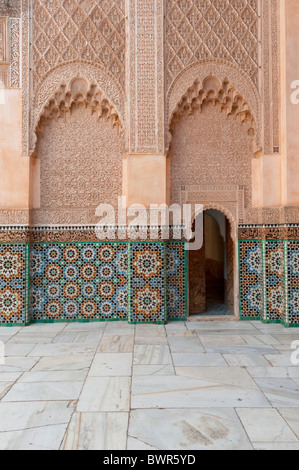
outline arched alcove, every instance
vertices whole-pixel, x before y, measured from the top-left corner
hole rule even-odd
[[[34,154],[40,174],[33,184],[35,199],[39,199],[39,209],[33,212],[33,224],[41,225],[54,224],[90,224],[95,222],[95,210],[99,204],[110,204],[117,207],[117,199],[122,193],[122,182],[124,143],[120,121],[117,113],[96,85],[90,84],[82,78],[75,78],[68,86],[62,85],[45,107],[43,111],[36,129],[37,141]]]

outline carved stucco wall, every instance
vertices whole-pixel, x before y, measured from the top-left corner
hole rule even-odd
[[[40,186],[41,210],[33,210],[33,216],[32,220],[35,225],[52,224],[93,224],[98,222],[99,218],[95,216],[96,207],[101,203],[107,203],[117,205],[117,197],[122,194],[122,170],[124,150],[123,138],[117,127],[113,127],[113,121],[104,117],[99,118],[97,114],[91,112],[91,108],[83,104],[75,105],[63,117],[45,122],[38,137],[36,152],[36,156],[40,161]]]
[[[280,78],[279,23],[279,0],[167,0],[166,21],[166,133],[173,108],[193,82],[204,75],[215,74],[222,79],[226,78],[237,87],[249,103],[256,117],[261,147],[266,154],[280,153],[280,101],[279,82]],[[241,89],[245,87],[248,93]]]
[[[34,134],[42,108],[60,85],[68,82],[76,77],[82,77],[97,84],[109,99],[112,104],[117,107],[121,119],[125,120],[125,44],[126,40],[125,21],[125,0],[33,0],[21,0],[22,8],[22,86],[23,94],[22,117],[22,155],[30,155],[34,149],[35,141]]]
[[[225,110],[221,110],[220,104],[207,103],[200,109],[194,109],[190,115],[186,114],[174,123],[172,130],[173,135],[168,158],[170,167],[170,199],[172,203],[202,203],[207,208],[215,208],[225,213],[232,224],[232,234],[235,235],[236,226],[246,215],[246,210],[251,207],[252,189],[251,190],[252,174],[251,163],[253,152],[253,138],[248,132],[251,126],[250,122],[246,121],[242,123],[238,117],[228,114]]]

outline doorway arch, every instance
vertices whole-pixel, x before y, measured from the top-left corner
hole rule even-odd
[[[232,236],[232,232],[233,228],[231,222],[225,214],[217,209],[206,209],[204,212],[204,229],[203,246],[198,251],[189,251],[189,312],[190,316],[198,315],[200,316],[207,315],[209,316],[234,315],[236,310],[235,299],[235,270],[236,251],[235,242]]]

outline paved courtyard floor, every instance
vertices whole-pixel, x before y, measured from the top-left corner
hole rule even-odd
[[[5,345],[5,364],[0,365],[0,449],[80,449],[135,450],[256,449],[299,449],[299,366],[291,364],[292,342],[299,339],[299,329],[287,329],[280,325],[265,325],[259,322],[206,321],[182,323],[174,322],[165,326],[149,325],[130,325],[126,323],[60,324],[37,324],[24,328],[0,328],[0,339]]]

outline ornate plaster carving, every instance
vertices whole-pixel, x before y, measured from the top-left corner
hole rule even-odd
[[[81,62],[73,62],[58,66],[46,75],[35,96],[33,107],[33,115],[31,131],[31,152],[33,152],[36,141],[35,132],[44,109],[56,95],[63,85],[66,93],[70,91],[75,77],[78,81],[80,79],[86,82],[87,91],[94,93],[97,87],[98,98],[108,103],[111,113],[118,116],[118,121],[123,129],[125,128],[124,124],[125,120],[125,106],[123,93],[120,86],[111,75],[101,67]],[[59,99],[63,99],[61,96]]]
[[[170,179],[170,203],[191,203],[219,205],[227,210],[233,216],[235,227],[246,220],[246,213],[252,204],[252,166],[251,162],[253,153],[252,145],[253,141],[252,130],[253,123],[251,113],[246,118],[247,108],[243,109],[244,103],[240,97],[236,98],[240,108],[240,120],[234,113],[228,112],[226,107],[215,98],[214,91],[218,97],[218,87],[213,90],[209,87],[208,98],[205,98],[204,88],[198,87],[203,91],[198,105],[198,93],[190,111],[188,104],[184,110],[183,100],[174,117],[171,130],[173,136],[169,151]],[[234,99],[228,104],[234,106]]]
[[[0,16],[4,16],[17,18],[20,17],[21,13],[21,0],[14,0],[4,1],[2,0],[0,4]]]
[[[94,84],[89,84],[84,78],[75,78],[67,85],[63,83],[50,100],[46,104],[37,118],[37,124],[35,130],[35,140],[34,144],[36,144],[37,134],[43,131],[44,128],[50,120],[55,119],[63,118],[67,113],[71,113],[73,108],[77,108],[81,106],[90,108],[91,112],[96,114],[99,118],[103,117],[112,121],[112,126],[118,128],[120,132],[122,126],[116,109],[111,105],[101,90]]]
[[[173,111],[170,117],[170,132],[175,124],[182,116],[192,114],[197,109],[201,111],[204,106],[210,103],[220,105],[221,110],[230,115],[236,116],[240,118],[241,122],[249,122],[248,134],[255,137],[257,129],[255,119],[248,102],[244,98],[240,92],[235,88],[231,84],[226,78],[222,81],[215,76],[210,75],[202,81],[196,79],[193,84],[182,97]],[[169,133],[167,142],[169,147],[171,139],[171,133]],[[258,150],[255,147],[254,151]]]
[[[62,87],[44,109],[37,130],[38,137],[35,154],[39,161],[40,169],[40,189],[35,182],[34,192],[40,191],[40,209],[31,211],[33,225],[84,224],[97,224],[96,209],[99,204],[112,204],[117,208],[117,197],[122,194],[122,179],[124,148],[124,140],[119,131],[120,123],[114,109],[95,86],[90,87],[84,79],[74,79],[68,88]]]

